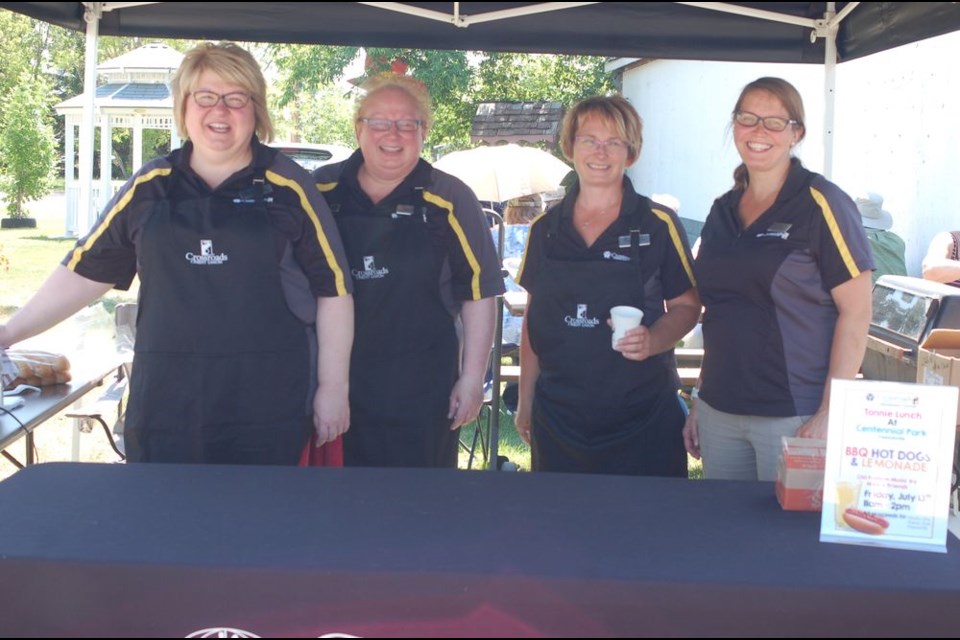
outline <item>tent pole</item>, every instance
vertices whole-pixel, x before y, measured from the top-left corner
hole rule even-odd
[[[825,43],[824,76],[824,114],[823,137],[823,174],[828,180],[833,180],[833,162],[835,117],[837,52],[836,39],[838,31],[838,25],[831,20],[836,15],[834,2],[828,2],[824,20],[827,26],[822,31]]]
[[[80,236],[86,235],[97,215],[92,213],[93,207],[92,195],[94,142],[94,120],[98,39],[99,23],[102,7],[100,2],[85,3],[84,19],[86,23],[84,89],[84,100],[80,130],[79,151],[79,201],[77,205],[77,217],[76,230]]]

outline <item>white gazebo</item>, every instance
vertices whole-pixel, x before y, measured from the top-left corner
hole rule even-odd
[[[88,99],[86,94],[75,96],[56,106],[57,114],[65,117],[65,186],[67,206],[65,232],[68,236],[82,235],[91,227],[99,213],[113,195],[111,130],[115,127],[124,127],[133,129],[133,147],[132,172],[138,170],[143,162],[143,129],[163,129],[171,131],[171,145],[174,149],[180,145],[173,116],[173,101],[170,91],[169,84],[184,55],[162,43],[151,43],[97,66],[97,72],[104,84],[97,85],[94,100],[94,125],[101,128],[100,183],[92,185],[92,207],[81,207],[81,183],[75,175],[75,136],[77,127],[82,132],[84,104]]]

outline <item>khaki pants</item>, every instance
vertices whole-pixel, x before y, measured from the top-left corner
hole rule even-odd
[[[716,410],[700,399],[697,405],[700,447],[703,461],[704,479],[745,480],[775,481],[778,461],[781,451],[781,437],[793,435],[810,416],[773,417],[730,414]]]

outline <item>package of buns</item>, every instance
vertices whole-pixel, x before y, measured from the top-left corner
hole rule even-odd
[[[8,350],[6,354],[10,361],[18,370],[17,377],[6,388],[12,388],[22,384],[37,386],[47,386],[69,382],[71,378],[69,360],[63,355],[49,352],[33,350]]]

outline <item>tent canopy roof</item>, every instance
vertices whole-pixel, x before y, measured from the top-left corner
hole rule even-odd
[[[364,46],[585,54],[608,56],[766,62],[823,63],[824,39],[810,43],[815,20],[823,18],[827,2],[746,2],[742,3],[608,2],[580,3],[498,2],[409,2],[387,3],[331,2],[160,3],[2,2],[0,6],[70,29],[84,30],[84,4],[102,5],[101,34],[107,35],[329,44]],[[839,60],[847,60],[960,29],[960,2],[835,2],[840,21],[836,38]],[[695,6],[703,3],[737,12],[756,12],[756,17]]]

